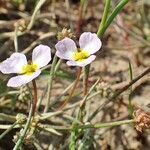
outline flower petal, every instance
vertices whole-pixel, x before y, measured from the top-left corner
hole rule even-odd
[[[55,46],[56,49],[56,51],[57,49],[56,54],[59,58],[68,60],[72,60],[72,56],[73,52],[76,52],[77,50],[76,44],[75,43],[72,39],[68,38],[66,38],[58,42]]]
[[[101,41],[95,33],[87,32],[85,32],[80,36],[79,43],[81,50],[87,51],[89,54],[93,54],[99,50],[101,46]]]
[[[22,67],[27,64],[26,56],[24,54],[18,53],[13,53],[12,55],[0,64],[0,71],[5,74],[16,73],[20,73],[22,71]]]
[[[38,76],[39,76],[39,75],[41,72],[41,70],[37,70],[36,72],[30,75],[25,75],[27,74],[17,76],[10,78],[7,84],[7,86],[12,87],[18,87],[30,82],[31,81]]]
[[[50,61],[51,59],[51,51],[50,47],[49,47],[45,45],[40,45],[36,47],[35,47],[32,54],[32,60],[33,64],[39,65],[38,66],[38,68],[40,68],[47,65]]]
[[[75,66],[84,67],[89,64],[93,61],[95,60],[96,56],[94,55],[92,55],[83,61],[67,61],[67,65],[71,66]]]

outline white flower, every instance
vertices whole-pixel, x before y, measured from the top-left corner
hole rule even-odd
[[[0,70],[3,74],[7,74],[16,73],[20,75],[10,78],[7,84],[7,86],[14,87],[18,87],[27,83],[31,81],[35,78],[40,75],[41,71],[40,68],[44,67],[45,66],[50,62],[51,58],[51,50],[48,46],[42,45],[38,45],[40,46],[35,47],[32,54],[32,62],[30,63],[28,63],[25,55],[21,53],[14,53],[8,58],[0,64]]]
[[[55,45],[57,52],[56,50],[56,54],[59,58],[68,60],[67,63],[67,65],[72,66],[78,66],[83,67],[89,64],[93,61],[95,60],[96,56],[94,55],[93,54],[97,52],[101,47],[101,42],[100,40],[95,33],[87,32],[85,32],[80,36],[79,43],[80,48],[78,50],[75,43],[72,39],[68,38],[67,37],[60,41]]]

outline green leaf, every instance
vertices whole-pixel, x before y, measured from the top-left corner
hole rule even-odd
[[[132,117],[133,111],[133,107],[131,102],[132,100],[132,85],[129,89],[130,91],[129,98],[128,96],[129,104],[128,106],[129,116]],[[129,60],[129,69],[130,81],[134,80],[133,79],[133,75],[132,66]]]

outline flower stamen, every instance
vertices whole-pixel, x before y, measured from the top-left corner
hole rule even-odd
[[[36,73],[37,68],[38,68],[36,64],[28,64],[24,66],[23,67],[21,73],[22,74],[30,75],[34,73],[35,71]]]
[[[76,61],[82,61],[90,56],[88,52],[81,50],[80,51],[74,52],[73,55],[73,59]]]

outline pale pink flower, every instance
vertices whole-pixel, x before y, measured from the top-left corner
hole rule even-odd
[[[50,62],[51,58],[51,50],[48,46],[42,45],[38,45],[40,46],[35,47],[32,54],[32,62],[30,63],[28,63],[25,55],[17,52],[12,54],[11,56],[1,63],[0,64],[0,71],[4,74],[9,74],[14,73],[18,74],[17,76],[10,78],[7,84],[7,86],[12,87],[18,87],[27,83],[31,81],[35,78],[40,75],[41,71],[40,67],[41,68],[45,66]]]
[[[88,32],[84,32],[80,37],[79,42],[80,49],[77,48],[75,43],[72,39],[68,38],[67,37],[60,41],[55,45],[56,51],[57,49],[56,54],[59,58],[67,60],[67,65],[72,66],[78,66],[83,67],[89,64],[93,61],[95,60],[96,56],[94,55],[93,54],[97,52],[101,47],[101,42],[97,35],[94,33]]]

